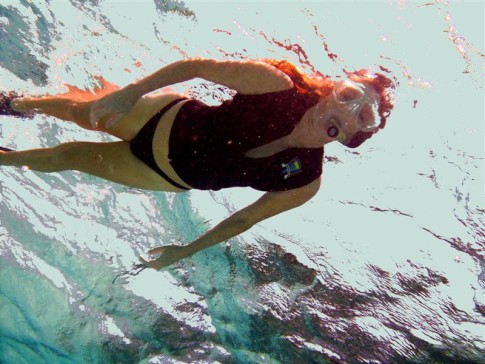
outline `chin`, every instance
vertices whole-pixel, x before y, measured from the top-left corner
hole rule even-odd
[[[364,142],[372,137],[375,132],[368,132],[360,131],[353,135],[351,139],[347,142],[341,143],[344,144],[346,147],[351,148],[356,148],[363,144]]]

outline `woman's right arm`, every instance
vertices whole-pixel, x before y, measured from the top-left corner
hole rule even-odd
[[[194,63],[197,60],[191,59],[174,62],[164,67],[150,75],[127,86],[126,88],[132,97],[137,100],[142,96],[148,93],[158,89],[178,83],[187,81],[195,78],[195,70]]]
[[[194,78],[192,62],[192,60],[183,60],[171,64],[162,68],[149,76],[135,82],[125,87],[115,91],[101,98],[93,103],[90,109],[90,122],[93,127],[97,127],[98,123],[103,123],[108,127],[117,123],[112,120],[120,120],[122,116],[128,112],[142,96],[155,90]]]
[[[259,94],[285,90],[291,88],[293,85],[289,77],[281,71],[267,63],[258,61],[221,61],[212,59],[194,58],[173,63],[165,67],[145,78],[136,82],[129,86],[133,89],[134,95],[140,97],[145,94],[163,87],[196,78],[202,78],[209,81],[226,86],[235,90],[240,93],[249,94]]]
[[[288,76],[281,71],[270,65],[264,62],[256,61],[221,61],[212,59],[194,58],[192,59],[182,60],[168,65],[148,76],[129,85],[123,89],[116,92],[126,92],[135,102],[142,96],[153,91],[164,87],[196,78],[200,78],[229,87],[241,93],[248,94],[260,94],[268,92],[281,91],[292,87],[292,83]]]
[[[95,102],[91,109],[91,122],[93,126],[102,119],[106,120],[129,111],[139,98],[148,93],[164,87],[196,78],[200,78],[229,87],[243,94],[261,94],[270,92],[281,91],[291,88],[293,84],[289,77],[281,71],[266,63],[257,61],[222,61],[210,59],[195,58],[176,62],[164,67],[150,75],[108,95]]]
[[[287,191],[273,192],[268,192],[255,202],[235,213],[217,225],[200,237],[187,245],[169,245],[153,249],[149,251],[150,255],[162,254],[159,258],[149,261],[147,261],[141,258],[142,263],[151,268],[158,269],[168,266],[181,259],[186,258],[198,252],[221,242],[225,241],[246,231],[256,224],[264,220],[288,210],[298,207],[311,199],[319,190],[321,183],[321,177],[305,186]]]

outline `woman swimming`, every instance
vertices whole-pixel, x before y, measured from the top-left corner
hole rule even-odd
[[[389,90],[393,83],[383,75],[360,71],[347,74],[348,79],[335,81],[325,77],[309,77],[289,62],[272,60],[250,61],[221,61],[206,59],[188,59],[171,64],[143,79],[95,100],[82,102],[61,96],[20,97],[14,93],[0,95],[0,114],[27,117],[40,113],[71,121],[86,129],[105,132],[123,141],[106,143],[80,142],[65,143],[52,148],[18,151],[0,148],[0,166],[27,166],[34,171],[49,172],[76,170],[128,186],[142,189],[177,192],[193,189],[210,190],[240,186],[249,187],[266,192],[260,199],[232,215],[188,245],[170,245],[152,249],[147,253],[158,258],[142,262],[148,267],[159,269],[244,232],[260,221],[303,204],[312,198],[320,188],[324,148],[327,143],[338,141],[349,148],[355,148],[383,128],[392,108]],[[201,78],[236,90],[234,97],[218,106],[208,106],[193,98],[177,93],[148,94],[155,90],[195,78]]]

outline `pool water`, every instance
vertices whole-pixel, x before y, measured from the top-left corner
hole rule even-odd
[[[326,149],[322,190],[304,206],[262,222],[242,235],[199,253],[165,270],[131,270],[141,254],[154,247],[172,243],[188,243],[238,209],[257,199],[262,193],[240,187],[216,192],[161,193],[128,188],[77,172],[45,174],[8,167],[0,168],[0,363],[485,363],[485,346],[484,95],[483,50],[484,3],[479,1],[261,1],[67,1],[2,0],[0,7],[0,88],[33,95],[64,93],[70,89],[95,90],[103,80],[122,87],[174,61],[191,57],[227,59],[272,58],[289,60],[310,74],[318,71],[331,77],[343,77],[344,71],[365,68],[386,73],[396,81],[395,108],[385,130],[355,151],[331,144]],[[109,136],[87,131],[53,118],[37,115],[32,121],[0,116],[0,145],[15,149],[49,147],[72,140],[111,141]],[[199,80],[173,87],[215,105],[230,94],[227,89]]]

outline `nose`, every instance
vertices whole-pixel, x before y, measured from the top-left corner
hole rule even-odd
[[[372,108],[367,102],[366,104],[364,104],[358,116],[358,120],[359,126],[365,129],[366,128],[373,127],[375,124],[375,120],[376,120],[373,109]]]

